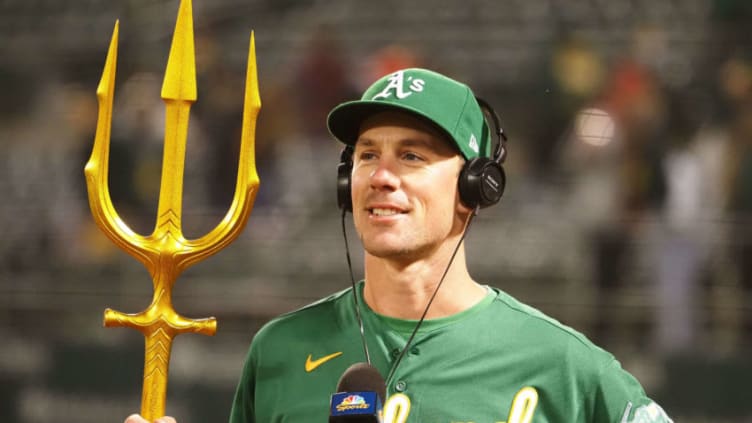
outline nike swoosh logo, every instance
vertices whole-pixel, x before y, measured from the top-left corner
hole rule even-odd
[[[317,359],[312,361],[312,356],[313,355],[309,354],[306,360],[305,367],[305,372],[311,372],[321,365],[328,361],[333,359],[343,354],[342,352],[337,352]]]

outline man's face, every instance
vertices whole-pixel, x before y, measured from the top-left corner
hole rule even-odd
[[[462,158],[431,126],[407,114],[395,112],[382,112],[371,117],[362,124],[353,157],[352,190],[354,222],[366,251],[373,256],[409,260],[419,259],[431,253],[451,236],[460,234],[463,226],[462,216],[469,211],[459,203],[457,189],[457,178],[464,162]]]

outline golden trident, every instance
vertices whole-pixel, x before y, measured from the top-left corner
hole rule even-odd
[[[161,94],[166,106],[165,141],[157,219],[154,231],[146,237],[133,232],[118,215],[111,201],[108,186],[108,166],[119,22],[115,25],[102,77],[97,90],[99,108],[97,129],[92,154],[85,168],[90,206],[95,222],[113,242],[145,265],[153,280],[153,299],[149,307],[137,314],[126,314],[109,309],[104,310],[104,323],[106,327],[131,327],[143,333],[145,341],[144,376],[142,395],[141,414],[150,421],[164,415],[168,369],[173,338],[179,334],[189,332],[211,335],[216,333],[216,318],[191,320],[180,315],[173,308],[171,296],[173,284],[184,269],[222,250],[240,234],[251,212],[259,184],[254,155],[256,119],[261,106],[258,88],[254,37],[251,33],[244,103],[243,122],[236,189],[230,209],[218,226],[202,237],[191,240],[184,238],[181,227],[182,193],[185,154],[190,108],[197,98],[192,9],[191,0],[181,1]]]

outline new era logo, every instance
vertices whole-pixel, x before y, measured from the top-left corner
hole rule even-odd
[[[480,152],[479,151],[479,145],[477,140],[473,133],[471,136],[468,143],[469,147],[476,153]]]

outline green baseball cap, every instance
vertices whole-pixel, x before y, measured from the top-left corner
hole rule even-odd
[[[358,138],[362,122],[375,113],[391,110],[403,111],[427,120],[448,136],[458,148],[465,159],[490,156],[491,146],[489,131],[482,111],[471,89],[466,85],[433,71],[417,68],[410,68],[401,70],[385,76],[378,80],[367,89],[360,100],[347,102],[338,105],[329,113],[327,121],[329,132],[341,142],[353,146]]]

